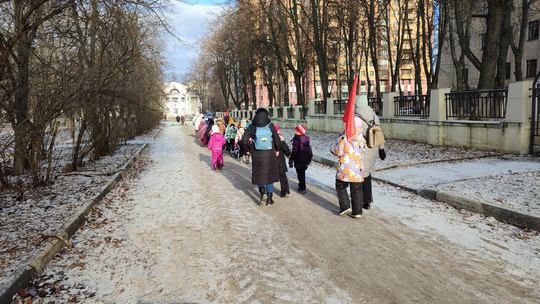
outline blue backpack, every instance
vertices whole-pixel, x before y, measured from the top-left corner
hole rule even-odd
[[[254,141],[254,146],[256,150],[270,150],[273,148],[272,139],[272,134],[271,130],[269,126],[271,124],[269,124],[263,127],[257,127],[256,129]]]

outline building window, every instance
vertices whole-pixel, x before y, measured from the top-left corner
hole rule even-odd
[[[505,64],[505,79],[507,79],[507,80],[511,78],[511,62],[510,64],[509,62]]]
[[[540,21],[536,20],[528,23],[528,40],[538,39],[539,35],[539,22]]]
[[[531,60],[527,60],[526,65],[526,77],[535,77],[536,75],[537,64],[537,60],[535,59]]]

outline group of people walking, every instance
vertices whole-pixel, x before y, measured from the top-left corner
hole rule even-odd
[[[204,120],[203,114],[194,118],[195,131],[200,140],[201,145],[212,152],[212,170],[222,170],[224,163],[223,155],[224,151],[230,152],[232,157],[239,157],[247,164],[251,158],[252,168],[251,182],[257,186],[260,197],[260,205],[274,205],[274,183],[280,181],[280,197],[286,197],[291,193],[287,176],[288,168],[295,168],[298,179],[298,186],[297,191],[302,194],[306,194],[306,171],[311,163],[313,157],[313,153],[306,127],[302,124],[295,126],[295,135],[291,141],[291,149],[280,132],[279,126],[271,122],[268,111],[264,108],[259,108],[251,121],[244,119],[237,123],[229,117]],[[373,109],[367,105],[367,97],[363,95],[356,98],[355,116],[354,120],[356,133],[349,139],[343,131],[336,143],[329,151],[339,158],[335,186],[340,209],[338,215],[346,214],[354,218],[360,218],[364,209],[370,209],[373,200],[371,175],[374,169],[377,157],[384,161],[386,157],[384,144],[377,147],[370,148],[366,145],[365,132],[368,128],[367,121],[373,121],[379,125],[379,120]]]

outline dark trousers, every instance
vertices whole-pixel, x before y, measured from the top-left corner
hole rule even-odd
[[[305,176],[306,169],[296,168],[297,175],[299,183],[298,182],[298,186],[299,190],[306,190],[306,185],[305,178],[306,174]]]
[[[339,204],[340,208],[340,212],[352,207],[352,214],[356,215],[358,214],[362,214],[363,195],[362,188],[362,183],[348,182],[336,180],[335,186]],[[347,189],[350,185],[350,200]]]
[[[281,172],[279,177],[281,193],[282,196],[288,193],[290,193],[289,185],[287,176],[287,172],[285,171],[286,172]]]
[[[372,187],[372,179],[370,174],[369,176],[364,178],[364,182],[362,184],[363,197],[363,201],[364,205],[368,206],[369,205],[373,202]]]

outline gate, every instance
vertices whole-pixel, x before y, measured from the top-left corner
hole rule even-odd
[[[532,96],[531,126],[530,142],[529,149],[529,154],[534,156],[535,152],[535,146],[540,152],[540,83],[538,82],[540,77],[540,71],[536,76],[533,83]]]

